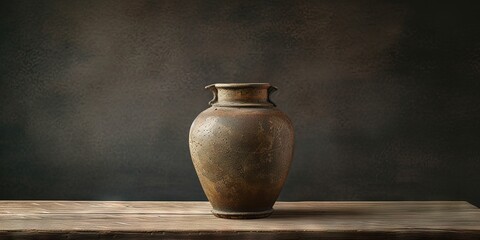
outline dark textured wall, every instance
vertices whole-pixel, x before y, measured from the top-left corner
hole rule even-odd
[[[270,82],[280,89],[273,99],[291,118],[296,128],[296,151],[291,173],[281,196],[284,200],[463,200],[480,203],[480,7],[455,1],[444,3],[432,1],[78,1],[1,1],[0,14],[0,199],[198,200],[205,199],[192,165],[188,150],[188,130],[195,116],[206,107],[211,95],[202,89],[206,84],[218,82]]]

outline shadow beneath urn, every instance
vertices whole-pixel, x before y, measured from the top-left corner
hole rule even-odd
[[[367,215],[370,213],[356,209],[278,209],[274,209],[273,214],[269,218],[275,219],[294,218],[304,218],[319,217],[326,216],[324,217],[339,216],[347,217],[352,216]]]

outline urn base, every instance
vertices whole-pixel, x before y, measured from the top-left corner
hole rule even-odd
[[[269,216],[273,213],[274,209],[265,210],[267,211],[251,212],[231,212],[221,211],[213,209],[212,212],[216,217],[230,219],[253,219],[264,218]]]

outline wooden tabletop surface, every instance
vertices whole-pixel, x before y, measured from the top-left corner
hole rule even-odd
[[[51,238],[88,239],[94,238],[99,239],[146,239],[177,238],[200,239],[225,238],[255,238],[290,239],[294,238],[337,239],[383,239],[387,238],[402,239],[480,239],[480,209],[466,202],[456,201],[402,202],[395,201],[387,202],[277,202],[274,207],[275,211],[271,217],[263,219],[245,220],[231,220],[215,218],[211,213],[211,207],[208,202],[96,201],[0,201],[0,239],[47,239]]]

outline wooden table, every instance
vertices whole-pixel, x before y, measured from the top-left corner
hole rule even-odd
[[[270,218],[253,220],[229,220],[216,218],[210,212],[211,208],[208,202],[144,202],[94,201],[0,201],[0,239],[166,239],[223,239],[227,238],[244,239],[304,239],[308,238],[321,239],[480,239],[480,210],[466,202],[454,201],[432,202],[278,202],[275,206],[275,212]]]

